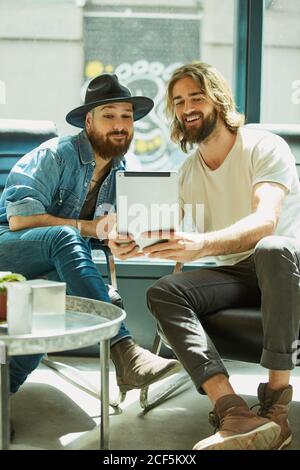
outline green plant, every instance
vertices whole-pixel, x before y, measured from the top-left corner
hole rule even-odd
[[[26,281],[26,279],[23,275],[16,273],[12,273],[6,275],[1,278],[0,279],[0,294],[6,293],[6,288],[4,284],[4,283],[9,282],[19,282]]]

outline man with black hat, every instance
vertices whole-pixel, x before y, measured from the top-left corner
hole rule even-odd
[[[120,84],[116,75],[104,74],[90,81],[85,98],[85,104],[69,112],[65,119],[71,124],[83,129],[78,135],[51,139],[19,160],[10,173],[0,203],[0,269],[22,273],[29,279],[36,278],[47,272],[54,270],[59,280],[66,282],[68,294],[115,303],[120,306],[122,301],[116,292],[108,291],[92,259],[89,239],[94,238],[105,239],[115,222],[115,170],[124,168],[124,158],[133,137],[133,122],[147,115],[153,107],[153,101],[147,97],[133,96],[128,88]],[[152,383],[176,370],[179,362],[161,358],[138,346],[123,323],[117,336],[111,340],[111,356],[116,368],[117,382],[122,392]],[[16,392],[29,373],[37,367],[42,355],[12,357],[10,364],[10,393]],[[139,250],[134,242],[129,238],[124,240],[134,255]]]

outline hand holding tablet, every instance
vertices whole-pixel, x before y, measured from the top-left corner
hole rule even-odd
[[[167,233],[178,230],[179,224],[179,215],[178,176],[176,172],[137,172],[117,171],[116,176],[117,200],[117,230],[118,234],[130,234],[139,246],[141,250],[147,246],[163,241],[161,238],[153,238],[141,237],[141,233],[163,231]]]

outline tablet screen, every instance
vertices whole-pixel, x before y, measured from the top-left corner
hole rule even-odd
[[[131,233],[141,249],[158,241],[152,238],[147,238],[141,239],[141,232],[162,230],[166,231],[179,229],[179,218],[178,175],[176,172],[145,172],[117,171],[116,176],[117,204],[117,228],[119,233]]]

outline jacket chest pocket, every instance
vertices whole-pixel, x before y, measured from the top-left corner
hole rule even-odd
[[[55,199],[55,210],[58,214],[66,216],[72,216],[73,214],[74,213],[80,209],[80,201],[78,197],[71,191],[66,189],[61,188],[58,192]]]

